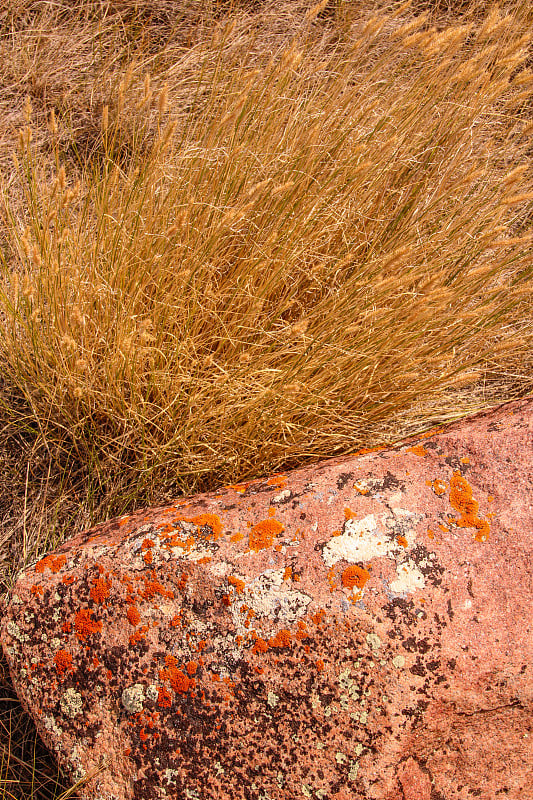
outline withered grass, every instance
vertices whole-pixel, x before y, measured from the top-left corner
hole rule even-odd
[[[0,13],[0,519],[2,591],[7,593],[17,572],[66,537],[129,510],[393,441],[532,392],[533,11],[529,2],[321,2],[209,2],[156,0],[56,3],[9,0]],[[3,666],[0,705],[0,792],[7,798],[55,798],[68,789],[17,702]]]

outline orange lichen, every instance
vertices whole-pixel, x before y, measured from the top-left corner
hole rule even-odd
[[[238,593],[243,593],[245,586],[245,582],[233,575],[229,575],[227,580],[230,585],[234,586]]]
[[[318,627],[322,623],[323,619],[326,615],[326,613],[324,609],[318,609],[312,616],[311,614],[311,619]]]
[[[177,663],[175,658],[167,655],[165,658],[166,667],[159,671],[159,676],[161,680],[168,680],[172,688],[175,692],[183,694],[188,692],[190,688],[194,686],[194,681],[185,674],[182,670],[177,667]]]
[[[278,474],[273,476],[267,480],[267,485],[271,486],[275,486],[279,488],[283,488],[286,486],[287,476],[288,475]]]
[[[76,634],[80,641],[84,641],[87,637],[89,635],[100,632],[102,629],[102,622],[98,620],[92,620],[91,616],[93,612],[92,609],[86,608],[77,612],[74,623]]]
[[[74,583],[75,579],[74,575],[64,575],[62,578],[62,583],[65,585],[71,585]]]
[[[354,512],[348,507],[346,507],[345,509],[344,507],[344,512],[345,520],[348,521],[348,520],[356,518],[357,514]]]
[[[166,589],[157,579],[154,571],[152,571],[150,578],[144,577],[145,589],[140,593],[144,599],[153,599],[158,594],[169,599],[174,599],[174,593],[170,590]]]
[[[153,540],[149,538],[145,538],[142,543],[141,545],[141,549],[142,551],[150,549],[155,546],[153,545],[155,544]]]
[[[129,646],[133,646],[137,644],[142,640],[146,638],[146,634],[149,629],[149,625],[144,625],[139,628],[136,632],[129,637]]]
[[[176,516],[174,521],[181,521],[192,522],[200,528],[204,526],[210,527],[213,532],[213,539],[217,539],[222,535],[223,529],[219,516],[215,514],[204,513],[191,518],[189,517]]]
[[[244,493],[246,489],[253,482],[244,482],[244,483],[229,485],[223,488],[227,490],[232,490],[238,493]]]
[[[50,569],[52,573],[56,573],[66,564],[66,556],[64,555],[53,556],[51,553],[39,561],[35,566],[35,572],[39,573],[43,573],[46,568]]]
[[[265,640],[261,638],[257,638],[252,649],[252,653],[255,654],[264,653],[268,651],[269,645]]]
[[[437,479],[431,481],[426,481],[426,485],[430,486],[434,492],[438,496],[442,496],[446,491],[446,485],[444,481]]]
[[[58,674],[61,679],[63,679],[64,675],[67,670],[72,670],[72,655],[68,652],[64,650],[60,650],[55,653],[54,658],[54,663]]]
[[[460,462],[463,464],[469,464],[470,462],[470,460],[468,456],[467,456],[460,458]]]
[[[341,582],[344,587],[351,590],[355,587],[362,589],[370,577],[369,572],[363,568],[356,565],[349,565],[342,573],[341,578]]]
[[[272,546],[275,536],[279,535],[284,529],[283,523],[271,518],[260,521],[252,527],[249,536],[249,545],[250,549],[256,552]]]
[[[90,591],[90,596],[93,601],[97,603],[103,603],[109,597],[111,585],[111,582],[106,580],[102,578],[94,578],[93,581],[92,587]]]
[[[292,566],[286,566],[284,570],[283,580],[288,580],[292,578]]]
[[[410,453],[414,454],[418,456],[423,457],[427,455],[427,452],[425,448],[421,445],[416,445],[407,449],[407,452]]]
[[[323,660],[319,658],[316,662],[316,667],[318,671],[322,671],[324,668],[324,664]]]
[[[178,547],[188,552],[195,546],[196,542],[194,536],[190,535],[184,540],[181,537],[181,533],[175,533],[171,535],[162,535],[163,541],[163,548],[168,549]]]
[[[44,590],[41,584],[33,584],[30,590],[31,594],[35,596],[40,595],[42,596],[44,594]]]
[[[148,565],[151,565],[153,562],[153,555],[151,550],[149,550],[144,553],[143,558],[144,562]]]
[[[419,438],[429,438],[433,436],[441,433],[444,429],[445,428],[439,427],[438,427],[421,434]]]
[[[189,661],[186,666],[186,669],[189,675],[193,676],[197,672],[198,666],[197,662],[191,661]]]
[[[476,529],[475,540],[479,542],[485,541],[489,538],[490,529],[489,524],[484,520],[478,517],[477,513],[479,508],[479,503],[472,497],[472,490],[465,479],[457,471],[453,476],[450,482],[450,492],[449,501],[453,508],[461,514],[460,519],[455,522],[460,527],[472,527]]]
[[[242,532],[237,532],[230,537],[230,541],[234,543],[240,541],[244,538],[244,534],[240,533]]]
[[[157,701],[160,706],[166,708],[170,707],[172,703],[172,699],[170,694],[167,689],[163,687],[159,687],[158,692],[158,699]]]
[[[127,612],[127,616],[128,620],[132,626],[137,626],[139,623],[141,618],[140,613],[138,609],[135,605],[129,605]]]
[[[283,648],[291,646],[291,632],[285,629],[281,629],[273,638],[269,639],[269,647],[278,647]]]
[[[403,547],[405,548],[408,546],[408,542],[405,536],[401,535],[397,537],[397,543]]]

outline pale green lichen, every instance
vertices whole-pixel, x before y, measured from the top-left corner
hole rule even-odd
[[[21,643],[28,642],[29,637],[21,631],[17,623],[10,620],[7,624],[6,628],[9,635]]]
[[[122,698],[122,705],[128,713],[140,713],[143,709],[143,705],[145,698],[145,694],[144,685],[137,683],[123,690],[121,700]]]
[[[279,696],[274,693],[275,692],[270,691],[268,692],[267,701],[268,705],[272,708],[274,708],[277,704],[279,700]]]
[[[159,692],[157,685],[151,683],[146,690],[146,699],[155,702],[158,700]]]
[[[52,716],[44,716],[43,721],[44,727],[55,735],[60,736],[62,732],[60,727],[57,724],[55,720]]]
[[[377,652],[380,648],[382,643],[380,638],[374,633],[369,633],[366,637],[366,641],[368,646],[373,652]]]
[[[77,692],[72,688],[70,688],[60,697],[60,706],[63,713],[68,717],[73,718],[82,711],[83,703],[81,694]]]
[[[357,761],[352,760],[350,763],[350,769],[348,774],[348,778],[351,782],[356,780],[359,768],[359,762]]]
[[[403,668],[405,664],[405,658],[403,655],[399,654],[392,659],[392,662],[393,666],[399,669]]]

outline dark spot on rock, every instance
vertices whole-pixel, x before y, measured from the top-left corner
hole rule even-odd
[[[422,677],[426,676],[426,670],[421,661],[419,657],[418,657],[414,665],[411,666],[410,671],[413,674]]]
[[[450,455],[444,459],[445,463],[449,466],[455,471],[459,471],[461,475],[465,472],[465,466],[460,460],[459,456],[454,455]]]
[[[347,473],[340,473],[337,479],[337,487],[340,491],[345,487],[349,480],[353,479],[353,472]]]

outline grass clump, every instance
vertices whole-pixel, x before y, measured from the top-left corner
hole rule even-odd
[[[80,62],[63,86],[59,72],[13,76],[12,93],[25,89],[14,124],[18,144],[8,162],[6,132],[0,139],[2,174],[0,277],[0,448],[5,480],[3,579],[6,588],[19,568],[69,534],[126,510],[388,442],[532,391],[532,124],[531,10],[528,4],[357,3],[231,4],[180,4],[180,14],[163,2],[152,4],[105,5],[106,14],[85,3],[77,16]],[[39,32],[45,65],[51,32],[67,41],[74,24],[61,6],[40,11],[28,2],[0,20],[23,51]]]

